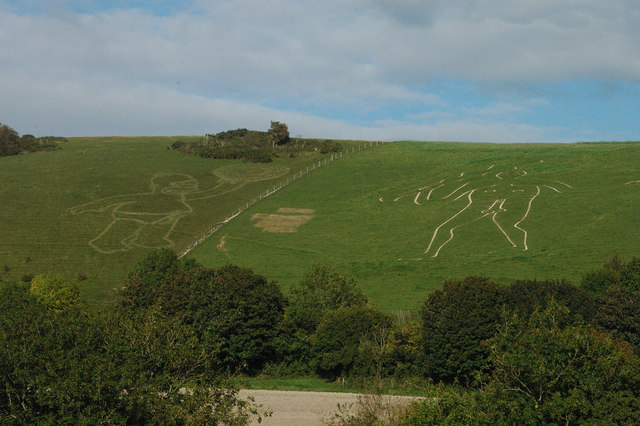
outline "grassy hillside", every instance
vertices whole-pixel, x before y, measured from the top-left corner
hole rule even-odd
[[[639,254],[640,168],[640,144],[632,143],[511,145],[409,142],[383,145],[337,162],[312,174],[246,211],[193,251],[192,256],[210,267],[230,262],[248,266],[281,283],[285,288],[298,280],[311,263],[322,262],[353,273],[367,294],[386,311],[415,309],[443,280],[471,275],[486,275],[506,283],[519,278],[566,278],[577,283],[583,273],[599,265],[615,250],[627,257]]]
[[[52,271],[61,273],[71,280],[84,273],[88,278],[80,282],[83,297],[91,303],[98,304],[111,300],[115,289],[137,260],[155,248],[168,247],[180,250],[200,233],[261,192],[306,166],[319,155],[305,155],[294,158],[279,158],[268,164],[245,163],[239,160],[214,160],[185,155],[167,149],[175,138],[166,137],[119,138],[73,138],[59,151],[0,158],[0,280],[19,279],[24,275]],[[185,143],[199,138],[180,137]]]
[[[288,288],[314,263],[322,262],[353,273],[367,294],[385,310],[414,310],[444,279],[482,273],[506,283],[517,278],[567,278],[577,283],[582,273],[602,263],[614,249],[626,257],[639,254],[640,143],[549,145],[511,145],[407,142],[381,145],[322,167],[245,211],[189,254],[209,266],[232,262],[250,267]],[[73,279],[84,273],[88,278],[80,282],[84,299],[96,304],[109,300],[135,262],[154,248],[168,247],[180,250],[209,227],[272,186],[305,169],[318,155],[276,159],[273,163],[258,164],[232,160],[215,160],[183,155],[167,149],[175,138],[74,138],[59,151],[0,158],[0,278],[6,280],[53,270]]]

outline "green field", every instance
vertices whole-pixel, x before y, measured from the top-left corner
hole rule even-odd
[[[276,279],[285,289],[298,280],[311,264],[321,262],[352,273],[359,284],[376,304],[386,311],[415,310],[429,293],[446,279],[462,278],[468,275],[485,275],[504,283],[517,279],[565,278],[577,284],[583,273],[602,264],[615,249],[625,258],[639,254],[640,218],[640,143],[520,144],[516,145],[406,142],[382,145],[337,162],[316,172],[246,211],[191,253],[200,262],[212,266],[230,262],[248,266],[270,278]],[[287,229],[287,216],[306,216],[305,220],[291,219]],[[265,221],[273,221],[271,229]]]
[[[343,158],[309,174],[244,211],[189,254],[208,267],[236,262],[279,282],[285,290],[313,264],[322,262],[354,275],[358,283],[376,304],[386,311],[413,310],[445,279],[484,274],[504,283],[520,278],[566,278],[577,283],[583,273],[602,264],[614,249],[626,258],[640,254],[640,182],[640,143],[537,144],[518,145],[404,142],[383,144]],[[179,251],[214,224],[267,189],[289,178],[321,157],[317,155],[280,159],[268,164],[244,163],[239,160],[212,160],[180,154],[167,149],[175,137],[119,138],[73,138],[59,151],[0,158],[0,278],[6,280],[47,271],[62,272],[69,280],[86,273],[87,279],[80,282],[83,298],[96,306],[111,300],[114,292],[133,265],[153,248],[168,247]]]
[[[320,155],[308,155],[295,158],[277,159],[271,163],[246,163],[239,160],[215,160],[180,154],[167,149],[175,138],[167,137],[71,138],[61,150],[0,158],[0,279],[9,280],[47,271],[62,273],[66,278],[76,280],[79,274],[86,274],[87,278],[79,283],[84,300],[97,306],[113,299],[114,291],[135,263],[153,249],[167,247],[179,251],[205,230],[265,190],[304,168]],[[199,138],[179,137],[185,142]]]

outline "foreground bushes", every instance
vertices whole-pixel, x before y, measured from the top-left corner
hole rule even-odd
[[[275,344],[286,301],[275,281],[271,282],[247,269],[231,265],[216,269],[211,269],[180,261],[172,251],[164,250],[152,254],[138,265],[125,281],[125,286],[119,296],[119,302],[124,314],[134,314],[140,310],[153,308],[193,329],[204,348],[215,355],[215,368],[220,371],[235,372],[257,372],[265,362],[273,358],[276,350]]]
[[[584,323],[570,325],[569,310],[552,301],[544,311],[536,310],[527,318],[515,314],[505,316],[495,336],[485,343],[490,352],[487,365],[490,372],[481,378],[482,386],[476,390],[441,388],[434,390],[435,398],[418,403],[408,411],[404,419],[405,424],[578,424],[586,423],[603,424],[634,424],[640,414],[640,359],[629,350],[628,346],[605,333],[596,331]]]
[[[90,314],[81,304],[58,311],[31,293],[28,286],[23,284],[10,284],[0,287],[0,399],[0,424],[182,424],[186,423],[211,424],[222,422],[245,424],[254,410],[237,399],[237,392],[231,383],[212,369],[212,354],[205,351],[193,330],[174,319],[165,317],[156,309],[142,310],[130,316],[115,314]]]
[[[630,285],[614,284],[594,294],[562,281],[519,281],[505,287],[481,276],[447,282],[425,300],[420,318],[405,314],[387,315],[370,304],[351,277],[324,266],[315,266],[293,287],[288,301],[276,284],[242,267],[205,268],[165,250],[152,253],[128,275],[113,311],[92,315],[79,303],[77,289],[57,276],[41,274],[29,284],[10,284],[0,288],[0,415],[0,422],[89,423],[244,422],[253,411],[238,400],[232,386],[224,379],[228,373],[269,374],[316,374],[329,379],[369,378],[380,384],[387,378],[401,378],[413,383],[422,380],[447,384],[428,388],[435,397],[410,408],[405,417],[407,424],[442,423],[579,423],[584,422],[625,423],[640,414],[640,362],[637,355],[640,342],[640,296]]]

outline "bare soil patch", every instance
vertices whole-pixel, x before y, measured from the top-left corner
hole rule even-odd
[[[297,232],[298,227],[306,223],[313,218],[314,209],[283,208],[278,209],[278,213],[305,213],[303,214],[265,214],[259,213],[252,216],[251,220],[256,221],[255,226],[258,227],[263,228],[263,232],[282,233],[290,233]]]
[[[241,390],[240,398],[245,399],[250,396],[254,398],[256,403],[262,405],[262,411],[267,410],[273,412],[270,417],[263,418],[261,424],[254,420],[255,425],[323,425],[340,411],[342,415],[349,414],[356,414],[359,401],[364,395],[352,393],[321,392],[285,391],[261,390]],[[398,408],[404,406],[417,399],[423,399],[419,397],[396,396],[383,395],[381,401],[389,406]]]

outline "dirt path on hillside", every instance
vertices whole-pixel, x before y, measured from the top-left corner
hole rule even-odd
[[[243,399],[252,396],[257,404],[261,404],[263,410],[269,410],[273,413],[271,417],[264,418],[261,423],[253,422],[257,425],[320,425],[338,411],[338,405],[349,408],[348,413],[356,413],[359,394],[349,393],[320,392],[283,391],[261,390],[241,390],[239,396]],[[414,397],[384,396],[395,402],[406,403],[414,399]]]

